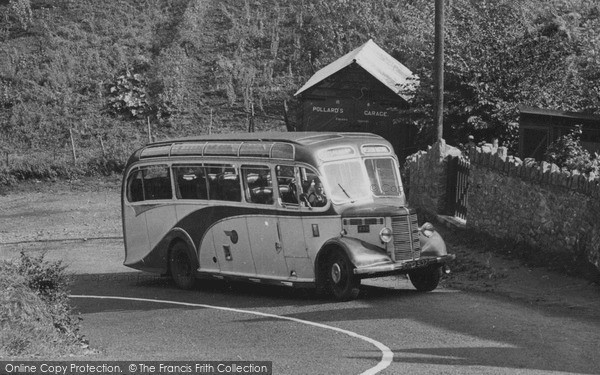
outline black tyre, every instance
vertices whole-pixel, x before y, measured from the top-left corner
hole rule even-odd
[[[178,287],[182,289],[190,289],[194,286],[195,280],[195,274],[191,259],[190,258],[187,246],[181,242],[176,242],[173,246],[170,252],[169,261],[170,272],[173,280]]]
[[[439,265],[434,267],[430,267],[423,269],[417,270],[409,273],[409,277],[411,282],[416,289],[421,292],[428,292],[436,289],[442,276],[442,269]]]
[[[334,298],[340,301],[346,301],[354,299],[357,297],[360,291],[360,280],[353,273],[354,267],[345,252],[339,250],[335,250],[328,257],[324,271],[325,286]]]

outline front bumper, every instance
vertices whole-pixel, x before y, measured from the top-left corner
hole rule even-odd
[[[394,263],[378,264],[354,268],[354,274],[366,276],[368,275],[373,276],[381,274],[405,273],[412,270],[426,267],[435,264],[444,264],[455,259],[455,254],[449,254],[435,257],[423,256],[419,260],[406,261]]]

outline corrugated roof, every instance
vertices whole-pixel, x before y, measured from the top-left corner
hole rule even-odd
[[[355,62],[396,94],[408,102],[412,96],[406,92],[407,87],[415,87],[418,83],[418,78],[405,66],[391,56],[370,39],[369,41],[316,72],[294,95],[298,95],[322,81],[337,72]]]
[[[578,112],[563,111],[550,109],[546,109],[521,105],[520,104],[519,109],[520,113],[524,114],[528,114],[550,116],[578,119],[600,121],[600,115]]]

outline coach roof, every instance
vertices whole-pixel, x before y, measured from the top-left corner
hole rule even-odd
[[[192,156],[196,155],[232,157],[238,156],[290,160],[294,159],[310,163],[319,163],[315,158],[314,152],[318,149],[329,148],[344,144],[353,143],[357,146],[367,143],[389,144],[383,137],[369,133],[353,133],[313,132],[257,132],[255,133],[238,133],[218,134],[172,139],[151,143],[139,149],[132,154],[127,163],[126,169],[132,164],[142,159],[153,158],[160,158],[176,156]]]
[[[305,145],[309,145],[326,141],[357,139],[358,138],[377,140],[384,141],[382,137],[369,133],[361,133],[345,132],[341,133],[335,132],[257,132],[253,133],[227,133],[187,137],[156,142],[147,145],[152,146],[184,142],[221,141],[235,142],[246,141],[259,141],[282,142],[286,142]]]

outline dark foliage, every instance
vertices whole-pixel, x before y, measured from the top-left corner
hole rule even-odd
[[[15,0],[3,5],[0,27],[0,147],[17,156],[46,152],[61,160],[69,155],[73,135],[83,165],[102,154],[99,138],[119,150],[132,150],[150,138],[248,130],[248,113],[256,112],[256,130],[283,129],[283,101],[294,107],[293,93],[318,69],[370,39],[417,74],[420,83],[406,117],[419,131],[418,146],[429,144],[433,138],[432,120],[433,2],[426,0],[371,0],[232,1],[181,0],[45,1]],[[518,104],[552,109],[598,113],[600,106],[600,5],[588,0],[469,1],[457,0],[447,3],[446,20],[445,138],[450,145],[464,142],[466,134],[474,134],[478,140],[499,137],[502,144],[514,147],[518,137]],[[14,176],[29,176],[24,171]]]
[[[570,170],[577,170],[583,173],[588,173],[593,172],[597,175],[600,175],[600,159],[597,154],[593,155],[582,146],[580,139],[582,132],[581,126],[576,126],[570,133],[559,138],[548,147],[545,154],[545,160],[558,166]]]

